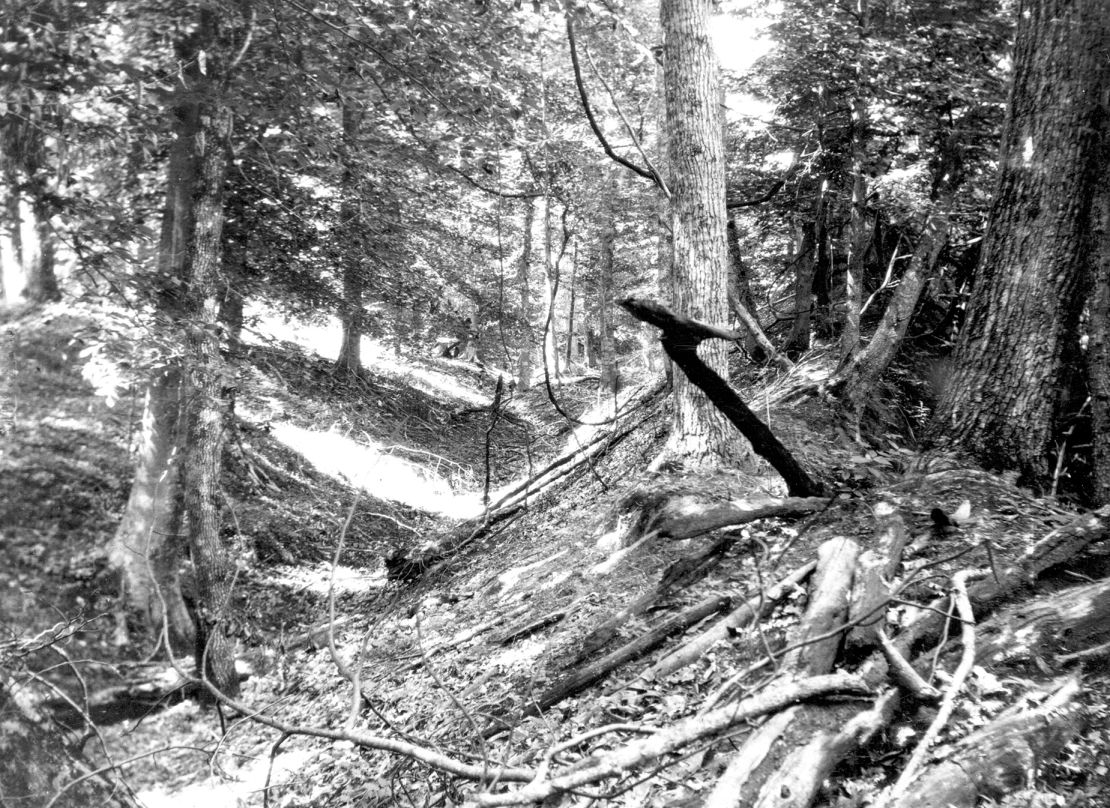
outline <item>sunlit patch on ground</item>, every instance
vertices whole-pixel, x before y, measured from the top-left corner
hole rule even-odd
[[[297,592],[307,591],[319,595],[326,595],[332,590],[336,595],[356,594],[383,587],[387,583],[384,568],[370,569],[359,567],[351,567],[340,564],[334,566],[329,563],[322,563],[311,567],[302,565],[286,565],[276,566],[271,569],[270,583]]]
[[[411,360],[397,356],[389,346],[365,337],[362,341],[362,365],[374,373],[405,381],[415,389],[440,398],[446,395],[475,406],[489,405],[489,399],[455,380],[451,375],[413,364]],[[341,341],[341,329],[338,319],[330,318],[325,324],[313,324],[274,317],[259,311],[251,313],[258,320],[252,334],[245,334],[245,341],[261,344],[275,339],[291,342],[326,359],[335,360]]]
[[[289,423],[275,423],[271,433],[274,438],[302,456],[323,474],[343,479],[379,499],[397,502],[422,511],[460,519],[476,516],[481,510],[481,504],[475,494],[455,494],[447,480],[432,470],[387,452],[376,442],[363,443],[336,433],[308,430]]]
[[[136,795],[139,804],[151,808],[225,808],[233,808],[258,799],[268,780],[270,789],[278,788],[296,778],[298,773],[319,751],[303,750],[293,750],[279,754],[271,761],[268,754],[246,761],[243,765],[232,771],[224,770],[225,777],[218,780],[209,779],[172,792],[160,787],[139,791]]]

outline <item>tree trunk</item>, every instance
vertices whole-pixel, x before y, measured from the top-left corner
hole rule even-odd
[[[522,226],[522,252],[518,263],[516,280],[520,302],[520,316],[523,332],[518,358],[518,388],[522,391],[529,390],[531,383],[535,345],[535,333],[533,321],[534,311],[531,296],[530,271],[530,262],[532,246],[532,232],[535,214],[534,201],[530,198],[524,201],[524,212]]]
[[[599,253],[598,270],[598,317],[600,374],[598,391],[600,396],[607,397],[615,408],[615,396],[618,384],[618,377],[610,308],[613,297],[614,249],[617,235],[613,196],[616,191],[616,183],[611,183],[607,193],[598,245]]]
[[[108,561],[119,573],[122,605],[140,620],[149,636],[156,636],[164,628],[174,656],[193,653],[194,627],[182,596],[179,574],[183,506],[180,473],[178,426],[181,397],[181,375],[175,362],[155,373],[147,390],[136,472],[124,516],[110,544]],[[127,644],[125,617],[119,624],[118,644]]]
[[[218,501],[222,450],[224,374],[219,350],[218,307],[224,213],[223,204],[232,116],[223,99],[211,97],[202,106],[197,145],[199,168],[194,197],[195,226],[190,251],[193,275],[189,293],[195,320],[189,324],[187,338],[185,492],[185,504],[189,522],[189,543],[197,581],[197,668],[214,686],[229,696],[237,696],[239,684],[235,669],[233,643],[227,631],[227,616],[235,565],[221,538]]]
[[[813,222],[803,222],[793,262],[795,270],[794,299],[795,316],[793,326],[784,348],[788,356],[795,358],[809,350],[811,346],[813,311],[815,303],[814,286],[821,250],[820,246],[825,238],[825,180],[818,177]]]
[[[545,326],[543,333],[543,352],[546,374],[551,380],[559,381],[559,357],[556,348],[556,338],[555,334],[557,321],[555,301],[556,287],[556,264],[554,254],[552,212],[553,197],[548,193],[545,197],[543,228],[544,238],[544,298],[543,315]]]
[[[860,423],[868,402],[873,400],[877,383],[895,356],[904,337],[919,298],[947,238],[948,220],[948,201],[944,200],[929,217],[911,260],[886,308],[882,319],[866,349],[855,354],[833,386],[851,420],[858,439]]]
[[[1001,150],[1001,169],[968,314],[956,348],[953,375],[938,404],[932,428],[933,437],[960,445],[988,467],[1019,469],[1027,482],[1044,482],[1047,477],[1046,451],[1052,438],[1065,375],[1065,358],[1077,349],[1092,192],[1106,177],[1099,163],[1098,137],[1106,125],[1105,99],[1110,83],[1110,20],[1102,0],[1028,0],[1020,4],[1014,56],[1014,74]]]
[[[340,110],[342,133],[342,156],[343,172],[342,183],[343,201],[340,207],[340,216],[343,246],[342,271],[343,302],[341,308],[342,341],[336,367],[342,372],[355,375],[361,372],[361,342],[364,331],[363,299],[365,291],[364,254],[365,246],[362,242],[362,208],[358,178],[359,172],[355,155],[364,112],[350,101],[343,101]]]
[[[663,0],[660,7],[661,25],[664,35],[664,76],[671,201],[674,307],[680,315],[718,326],[727,325],[727,263],[724,159],[717,68],[708,29],[710,0]],[[710,465],[751,456],[732,435],[727,422],[697,387],[681,374],[674,374],[675,418],[667,453],[691,466]],[[721,340],[704,341],[700,357],[718,376],[728,379],[727,344]]]
[[[5,196],[5,207],[8,242],[12,261],[20,275],[24,275],[24,266],[22,236],[22,222],[21,201],[18,178],[15,172],[9,169],[5,174],[5,181],[7,186]],[[0,265],[0,303],[8,303],[8,290],[4,284],[3,267]]]
[[[50,207],[44,200],[34,200],[31,205],[33,228],[33,238],[30,244],[23,244],[24,262],[26,273],[26,284],[23,295],[31,302],[40,303],[60,300],[61,296],[55,273],[56,243],[57,238],[52,224]]]
[[[123,607],[139,619],[150,636],[157,636],[165,623],[173,653],[191,650],[196,633],[182,597],[178,569],[184,543],[181,533],[183,498],[179,459],[174,457],[180,447],[181,369],[175,357],[154,370],[149,381],[143,418],[143,431],[132,488],[124,515],[109,547],[109,563],[119,572]],[[192,194],[196,178],[195,142],[198,128],[197,103],[189,88],[196,79],[195,53],[181,52],[189,85],[181,88],[170,109],[175,136],[169,150],[166,189],[154,281],[156,310],[170,322],[179,322],[187,310],[183,294],[191,273],[187,248],[193,232]],[[121,619],[116,642],[127,643],[126,621]]]
[[[1105,181],[1098,187],[1091,212],[1089,257],[1092,288],[1088,304],[1087,384],[1091,400],[1091,411],[1093,427],[1092,448],[1094,458],[1093,483],[1093,499],[1100,505],[1110,504],[1110,188]],[[1104,166],[1110,165],[1110,130],[1104,127],[1102,135],[1102,157],[1098,162]]]

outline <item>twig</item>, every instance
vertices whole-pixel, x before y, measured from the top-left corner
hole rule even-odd
[[[971,578],[982,577],[985,573],[981,571],[963,570],[953,576],[952,596],[961,624],[962,658],[945,693],[937,714],[915,749],[896,782],[883,797],[879,804],[887,805],[904,793],[923,765],[930,748],[947,722],[955,707],[957,696],[974,665],[975,657],[975,642],[974,617],[967,590],[967,581]]]

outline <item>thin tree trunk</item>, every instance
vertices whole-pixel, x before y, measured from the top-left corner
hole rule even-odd
[[[814,284],[821,253],[821,245],[825,237],[825,179],[818,177],[813,221],[802,222],[801,232],[793,262],[795,269],[794,297],[795,317],[792,329],[786,341],[785,352],[795,358],[809,350],[811,346],[813,314],[815,303]]]
[[[947,238],[949,200],[943,200],[929,217],[911,260],[886,308],[882,319],[866,349],[856,353],[842,372],[838,381],[833,385],[852,421],[858,438],[860,422],[868,402],[874,398],[877,383],[897,353],[903,339],[920,296]]]
[[[961,446],[990,468],[1017,468],[1029,484],[1045,483],[1049,475],[1048,452],[1065,383],[1066,359],[1078,347],[1078,324],[1085,293],[1092,195],[1106,177],[1098,145],[1107,124],[1104,102],[1110,87],[1110,17],[1102,0],[1031,0],[1019,4],[1013,81],[1001,150],[1001,169],[967,318],[956,348],[952,378],[939,401],[932,427],[932,436]]]
[[[609,397],[610,402],[615,406],[615,395],[618,384],[618,378],[610,308],[613,297],[614,252],[617,235],[613,196],[616,192],[616,183],[610,183],[605,200],[598,245],[599,257],[597,270],[598,274],[598,296],[597,307],[598,317],[600,373],[598,395]]]
[[[342,341],[336,367],[342,372],[355,375],[361,372],[361,343],[364,330],[363,301],[366,283],[364,267],[365,246],[362,241],[362,209],[358,167],[355,163],[357,146],[364,111],[346,99],[341,103],[342,153],[343,175],[342,179],[343,201],[340,207],[341,230],[345,248],[342,263],[343,300],[341,310]]]
[[[724,158],[717,67],[708,30],[711,0],[663,0],[660,7],[661,25],[664,35],[664,72],[671,199],[674,307],[681,315],[717,326],[727,325],[727,260]],[[666,452],[690,465],[714,465],[752,456],[750,449],[734,438],[728,424],[703,393],[681,373],[674,374],[675,401],[674,425]],[[706,365],[723,378],[728,378],[727,346],[722,340],[703,342],[700,354]]]
[[[532,232],[535,214],[534,200],[529,198],[524,201],[524,210],[522,226],[522,252],[518,263],[516,280],[520,305],[520,318],[523,329],[523,335],[518,356],[518,386],[522,391],[530,388],[533,369],[533,361],[535,350],[534,308],[532,304],[532,298],[530,278],[530,266],[532,246]]]
[[[576,358],[574,349],[577,342],[576,335],[576,307],[577,293],[576,289],[577,271],[577,254],[572,264],[571,275],[568,291],[567,343],[565,358],[565,366],[569,369]]]
[[[552,221],[552,208],[553,198],[547,193],[545,200],[543,225],[544,237],[544,308],[542,316],[546,325],[543,336],[543,352],[546,371],[553,381],[558,381],[560,374],[558,353],[556,349],[556,326],[557,320],[555,304],[555,274],[554,241]]]
[[[199,171],[194,197],[195,225],[190,252],[193,274],[190,290],[191,307],[198,321],[187,331],[187,419],[185,465],[186,492],[185,502],[189,523],[189,543],[197,581],[197,670],[226,695],[235,696],[239,691],[234,662],[234,645],[228,633],[227,615],[236,565],[220,537],[219,492],[224,416],[222,397],[225,388],[217,325],[219,288],[218,283],[222,251],[223,203],[232,115],[223,100],[213,98],[202,106],[198,143]]]

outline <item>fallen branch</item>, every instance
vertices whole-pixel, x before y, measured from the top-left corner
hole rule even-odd
[[[632,618],[644,612],[677,587],[685,587],[699,580],[715,567],[721,557],[735,542],[735,538],[723,536],[717,538],[712,544],[696,553],[680,558],[670,565],[662,575],[658,584],[621,609],[588,634],[582,641],[580,650],[572,664],[576,664],[593,656],[616,636],[620,628]]]
[[[692,384],[696,385],[725,416],[750,442],[754,451],[769,462],[786,481],[789,495],[803,497],[822,496],[822,487],[811,478],[793,456],[771,431],[744,403],[726,381],[700,359],[696,351],[698,344],[709,337],[734,341],[742,336],[734,332],[676,315],[655,302],[633,298],[625,298],[620,305],[636,318],[662,330],[661,343],[668,356],[680,367]]]
[[[812,561],[796,569],[767,590],[752,596],[739,607],[647,670],[641,677],[646,680],[655,680],[668,675],[697,660],[710,648],[717,643],[725,640],[734,632],[767,613],[806,579],[816,567],[816,562]]]
[[[683,631],[712,615],[729,607],[732,601],[727,595],[717,595],[708,597],[689,608],[669,618],[654,628],[591,664],[570,675],[550,688],[523,711],[521,717],[534,716],[551,707],[596,682],[621,665],[639,658],[659,645],[672,635]],[[484,732],[487,737],[501,732],[504,726],[492,726]]]
[[[829,500],[821,497],[790,497],[786,498],[764,497],[738,499],[725,502],[708,502],[696,496],[682,496],[668,499],[659,510],[654,526],[660,535],[675,539],[691,538],[717,529],[736,526],[767,518],[801,516],[821,510],[829,505]]]
[[[814,802],[822,786],[837,764],[851,752],[864,746],[890,723],[899,702],[899,693],[891,688],[880,695],[869,709],[858,713],[844,724],[838,732],[819,731],[804,745],[790,752],[771,776],[765,780],[754,808],[806,808]]]
[[[691,716],[645,738],[592,757],[546,779],[532,782],[517,791],[500,794],[479,794],[474,797],[475,804],[489,806],[522,804],[541,801],[553,795],[579,788],[626,772],[634,767],[680,749],[697,740],[723,732],[744,721],[779,710],[792,704],[834,694],[865,695],[868,691],[859,677],[842,672],[780,683],[746,699],[701,715]]]
[[[900,798],[883,805],[887,808],[932,808],[936,806],[967,808],[980,804],[983,798],[999,801],[1022,785],[1030,786],[1032,778],[1044,762],[1057,755],[1082,728],[1079,677],[1069,677],[1055,688],[1041,704],[1029,708],[1029,700],[1008,710],[985,726],[969,735],[957,744],[947,759],[926,769]]]
[[[956,699],[964,683],[971,672],[975,661],[975,618],[967,592],[967,578],[982,573],[962,571],[954,575],[952,598],[960,620],[963,656],[946,690],[938,712],[911,755],[909,760],[886,797],[887,801],[896,799],[903,794],[922,766],[930,748],[946,724],[956,705]]]

